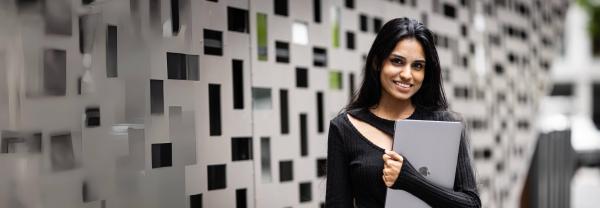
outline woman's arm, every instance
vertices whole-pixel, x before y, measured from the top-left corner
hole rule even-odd
[[[327,165],[326,207],[341,207],[345,208],[349,207],[353,207],[353,201],[347,159],[344,147],[343,138],[338,127],[332,122],[330,122],[329,131],[328,142]]]
[[[454,189],[448,189],[432,183],[426,179],[410,164],[409,159],[405,158],[404,162],[401,168],[400,174],[392,188],[404,190],[414,195],[427,203],[433,207],[481,207],[481,202],[477,190],[474,172],[471,166],[466,134],[463,129],[460,145],[454,184]]]

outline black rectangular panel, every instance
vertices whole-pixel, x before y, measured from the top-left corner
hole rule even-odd
[[[158,114],[162,115],[164,112],[164,103],[163,84],[163,80],[150,80],[150,102],[151,114]]]
[[[300,202],[310,202],[312,199],[312,187],[310,182],[299,183]]]
[[[308,139],[307,120],[307,114],[302,113],[299,117],[300,129],[300,138],[301,152],[301,156],[307,156],[308,154]]]
[[[210,136],[216,136],[221,135],[221,118],[220,85],[218,84],[209,84],[209,109],[210,131]]]
[[[350,100],[353,99],[355,88],[355,83],[354,85],[355,80],[354,73],[349,73],[349,98]]]
[[[274,0],[274,12],[276,15],[287,16],[288,16],[288,0]]]
[[[190,201],[190,208],[201,208],[203,207],[202,198],[202,194],[196,194],[194,195],[190,195],[189,199]]]
[[[252,138],[250,137],[233,137],[231,141],[231,143],[232,161],[251,160],[252,160],[253,151],[252,144]]]
[[[86,108],[85,112],[86,116],[86,127],[96,127],[101,125],[100,112],[100,111],[99,107],[88,107],[90,108]]]
[[[207,177],[208,190],[211,191],[209,190],[225,189],[226,187],[226,166],[225,164],[222,164],[218,165],[208,165],[207,167],[208,175],[207,173],[208,179]]]
[[[212,55],[221,56],[223,55],[223,51],[222,32],[220,31],[211,30],[207,29],[203,29],[204,39],[204,54],[207,55]]]
[[[171,15],[172,27],[172,31],[174,35],[178,34],[180,29],[180,24],[179,5],[179,0],[171,0]]]
[[[279,172],[280,182],[291,181],[293,180],[293,161],[289,160],[287,161],[280,161],[279,164]]]
[[[244,187],[244,189],[237,189],[236,192],[236,208],[247,208],[247,191]]]
[[[354,9],[355,7],[355,1],[353,0],[345,0],[345,7],[349,9]]]
[[[346,34],[346,43],[347,49],[349,49],[354,50],[355,48],[355,34],[353,32],[347,31]]]
[[[301,88],[307,88],[308,86],[308,69],[303,67],[296,67],[296,87]]]
[[[283,63],[289,63],[290,56],[289,43],[280,41],[275,41],[276,53],[276,62]]]
[[[106,71],[107,77],[117,77],[118,75],[118,44],[117,46],[118,41],[117,34],[118,31],[117,26],[113,25],[108,25],[107,27],[106,38]]]
[[[448,3],[444,3],[443,6],[443,11],[445,16],[449,18],[454,19],[457,17],[456,10],[455,6],[452,5]]]
[[[382,19],[380,18],[375,18],[377,17],[373,18],[373,25],[374,33],[378,33],[380,30],[382,26]]]
[[[280,89],[280,94],[279,92],[280,98],[280,114],[281,134],[289,134],[289,110],[288,105],[289,107],[288,100],[288,91],[285,89]]]
[[[323,133],[324,131],[324,103],[323,92],[318,91],[316,94],[317,116],[317,129],[319,133]]]
[[[168,167],[172,166],[172,144],[170,143],[160,143],[156,144],[152,144],[152,168],[155,168]]]
[[[368,17],[364,14],[360,14],[359,17],[359,25],[360,31],[365,32],[369,31],[368,30]]]
[[[325,177],[326,175],[327,159],[325,158],[318,158],[316,162],[317,173],[317,177]]]
[[[313,5],[314,21],[317,23],[321,23],[322,9],[321,0],[313,0]]]
[[[325,48],[315,47],[313,49],[313,65],[317,67],[326,67],[327,65],[327,52]]]
[[[231,31],[244,33],[248,33],[249,31],[249,24],[248,11],[244,9],[241,9],[232,7],[228,7],[227,9],[228,15],[228,30]]]
[[[234,59],[232,62],[233,85],[233,97],[234,109],[243,109],[244,107],[244,84],[243,79],[244,75],[243,70],[243,60],[239,60]]]
[[[166,54],[167,60],[167,71],[168,79],[172,79],[185,80],[187,79],[186,65],[187,67],[186,60],[186,55],[181,53],[166,52],[168,53]]]

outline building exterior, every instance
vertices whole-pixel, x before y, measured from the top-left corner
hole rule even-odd
[[[337,115],[360,85],[362,65],[376,32],[389,19],[406,16],[423,22],[436,34],[438,51],[443,68],[446,92],[452,109],[464,115],[471,129],[471,143],[482,201],[485,207],[517,207],[537,131],[533,128],[540,99],[549,89],[549,71],[552,60],[561,49],[567,0],[480,0],[400,0],[396,1],[382,0],[209,0],[34,0],[30,1],[0,1],[0,128],[2,132],[0,151],[0,207],[323,207],[325,196],[325,173],[328,121]]]

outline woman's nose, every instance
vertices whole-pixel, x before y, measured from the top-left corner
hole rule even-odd
[[[411,78],[412,77],[411,70],[410,66],[408,65],[401,67],[400,72],[400,76],[403,80],[407,80]]]

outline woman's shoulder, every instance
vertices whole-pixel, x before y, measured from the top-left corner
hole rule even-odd
[[[341,126],[342,124],[346,123],[346,119],[348,112],[346,110],[342,110],[342,111],[338,113],[335,117],[330,120],[331,123],[337,126]]]

